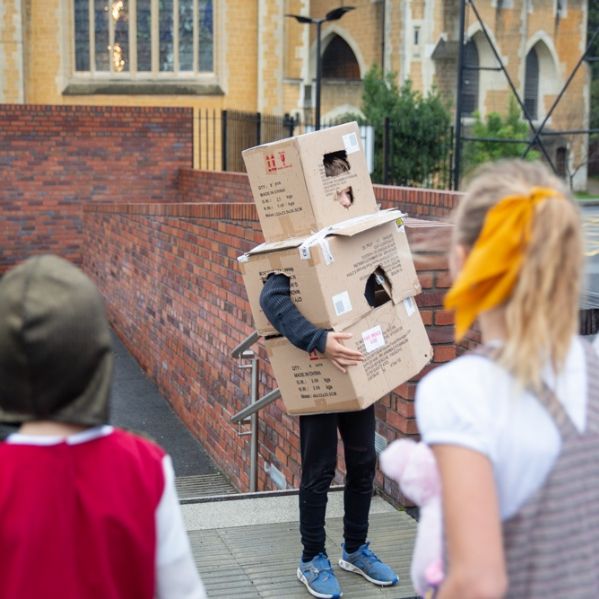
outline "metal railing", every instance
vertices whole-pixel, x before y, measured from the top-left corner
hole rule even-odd
[[[251,369],[251,387],[250,404],[246,407],[232,416],[230,422],[241,425],[250,423],[250,430],[237,433],[241,436],[250,435],[250,492],[257,492],[258,436],[258,411],[270,404],[281,396],[279,388],[274,389],[258,400],[259,386],[259,359],[256,353],[250,348],[261,336],[255,331],[232,350],[231,356],[242,361],[246,360],[250,363],[239,364],[241,369]]]

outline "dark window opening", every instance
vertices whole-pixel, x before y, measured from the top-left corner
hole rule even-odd
[[[556,151],[556,170],[559,177],[565,178],[567,174],[567,162],[568,152],[566,147],[559,147]]]
[[[372,307],[378,307],[390,301],[391,301],[391,284],[383,268],[379,266],[369,277],[367,280],[365,290],[365,297],[368,303]]]
[[[532,119],[537,119],[538,115],[539,76],[539,63],[536,49],[532,48],[529,52],[526,58],[525,70],[524,103],[528,116]]]
[[[323,159],[323,163],[325,171],[325,175],[328,177],[336,176],[350,170],[350,165],[347,157],[347,153],[344,149],[339,151],[333,152],[324,155]]]
[[[464,65],[462,95],[462,109],[461,111],[463,115],[472,115],[478,109],[479,97],[479,55],[475,42],[471,40],[465,45],[464,52]]]
[[[360,80],[360,68],[354,53],[345,40],[336,34],[327,46],[322,57],[322,78],[353,80]]]

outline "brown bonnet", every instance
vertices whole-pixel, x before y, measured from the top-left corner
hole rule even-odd
[[[9,271],[0,281],[0,422],[19,423],[36,420],[50,420],[85,425],[105,424],[108,420],[113,358],[110,333],[102,298],[92,281],[79,269],[70,263],[56,256],[45,255],[31,258]]]

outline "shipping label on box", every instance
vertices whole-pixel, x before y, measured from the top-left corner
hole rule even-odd
[[[259,298],[264,282],[270,273],[282,273],[290,278],[291,297],[304,317],[321,329],[348,325],[390,298],[396,303],[405,297],[416,295],[421,289],[409,248],[401,213],[395,210],[381,212],[330,227],[305,240],[298,239],[261,245],[240,258],[240,265],[257,331],[262,335],[272,335],[277,333],[260,307]]]
[[[352,338],[343,343],[348,346],[360,350],[364,356],[364,361],[357,365],[348,367],[346,374],[339,371],[328,359],[316,354],[310,355],[292,345],[284,338],[265,339],[265,343],[286,409],[291,414],[354,411],[363,409],[417,374],[432,358],[432,349],[420,315],[412,298],[408,298],[396,305],[390,302],[372,310],[368,315],[344,330],[353,334]]]
[[[349,123],[248,149],[242,152],[264,237],[268,241],[276,241],[310,234],[334,223],[376,211],[376,202],[357,123]]]

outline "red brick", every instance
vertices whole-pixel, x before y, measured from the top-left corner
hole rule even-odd
[[[434,323],[437,325],[454,325],[454,314],[452,311],[442,310],[436,310],[434,316]]]
[[[434,362],[446,362],[451,360],[456,357],[456,349],[454,345],[450,346],[434,346]]]

